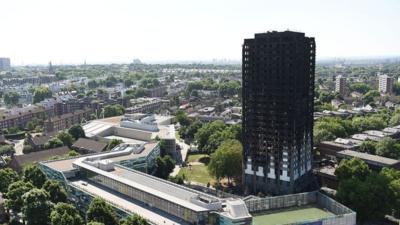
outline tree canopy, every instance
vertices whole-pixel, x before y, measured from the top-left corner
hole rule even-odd
[[[338,166],[335,171],[335,174],[339,180],[343,180],[352,178],[356,178],[361,180],[365,180],[365,179],[371,172],[367,164],[364,163],[361,159],[357,158],[352,158],[354,159],[346,160],[342,160]]]
[[[75,125],[70,128],[69,127],[68,133],[71,134],[74,139],[77,140],[77,139],[86,137],[85,132],[82,127],[81,125]]]
[[[123,115],[125,113],[125,109],[122,105],[116,104],[114,105],[107,105],[104,109],[104,117],[110,117]]]
[[[167,179],[170,173],[174,170],[175,166],[175,161],[169,155],[165,155],[163,158],[159,157],[156,158],[156,169],[155,176],[159,177],[160,178]]]
[[[23,205],[23,201],[22,196],[27,192],[34,188],[34,186],[29,182],[19,181],[18,181],[11,183],[8,187],[8,192],[7,190],[5,204],[8,209],[12,209],[14,211],[19,212],[21,209]]]
[[[49,196],[47,192],[41,189],[34,188],[26,193],[22,196],[23,202],[22,212],[24,217],[27,222],[27,225],[41,225],[48,224],[51,210],[51,204],[49,200]]]
[[[220,178],[227,177],[229,182],[233,177],[240,177],[242,170],[242,159],[243,161],[242,152],[242,146],[240,142],[236,140],[226,140],[219,146],[215,153],[211,154],[211,159],[208,165],[208,169],[210,173],[219,180]]]
[[[3,97],[4,101],[5,104],[11,106],[17,105],[19,100],[20,96],[17,92],[11,91],[12,92],[5,93]]]
[[[383,216],[395,212],[396,215],[400,215],[399,205],[400,201],[399,195],[400,189],[398,185],[400,181],[400,172],[393,169],[385,168],[378,173],[371,171],[365,163],[359,159],[354,158],[350,160],[343,160],[337,168],[335,173],[339,181],[339,185],[336,196],[337,200],[349,207],[357,212],[358,221],[362,222],[367,221],[373,221],[383,219]]]
[[[65,146],[71,147],[73,143],[74,139],[72,135],[70,133],[63,131],[64,132],[60,132],[57,136],[57,137],[63,144]]]
[[[108,150],[110,150],[122,143],[124,142],[120,139],[113,139],[109,141],[107,147]]]
[[[58,181],[54,180],[48,180],[44,183],[43,188],[49,195],[49,200],[55,204],[61,202],[67,202],[67,193],[63,187],[62,187]]]
[[[36,87],[34,91],[33,98],[33,103],[37,103],[42,101],[48,98],[50,98],[52,97],[52,93],[50,89],[47,87],[43,87],[44,86],[40,87]]]
[[[84,222],[78,211],[73,205],[62,202],[58,202],[55,206],[50,215],[50,217],[51,225],[84,225]]]
[[[4,168],[6,169],[0,169],[0,192],[2,193],[6,193],[10,184],[19,180],[19,177],[17,173],[13,170],[9,168]]]
[[[120,225],[147,225],[149,224],[146,219],[145,219],[142,217],[138,215],[132,215],[130,216],[124,220],[121,221]]]
[[[350,90],[352,91],[356,91],[361,93],[364,94],[371,90],[371,88],[368,84],[362,83],[354,83],[350,85]]]
[[[396,159],[400,159],[400,144],[397,143],[396,140],[393,139],[389,137],[386,137],[384,138],[376,144],[376,154],[381,156]]]
[[[105,225],[113,225],[118,224],[118,220],[117,219],[116,214],[112,207],[105,202],[105,201],[100,198],[96,197],[92,201],[89,206],[87,213],[87,218],[88,222],[99,222],[104,224]]]
[[[58,137],[53,137],[44,144],[44,148],[47,149],[55,148],[64,146],[63,140],[62,142]]]
[[[23,177],[25,182],[29,182],[38,188],[41,188],[46,181],[47,179],[46,175],[42,172],[38,165],[34,164],[35,165],[30,165],[26,167],[25,168],[23,172]]]

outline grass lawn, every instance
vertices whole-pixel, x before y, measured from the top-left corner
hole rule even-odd
[[[268,212],[268,214],[258,215],[253,215],[253,225],[272,225],[289,224],[302,221],[312,220],[316,220],[327,217],[333,216],[334,214],[330,212],[321,209],[312,205],[292,208],[288,209],[280,210]]]
[[[178,131],[176,131],[175,134],[176,139],[179,139],[177,140],[182,141],[181,137],[180,136]]]
[[[185,175],[185,179],[189,181],[192,181],[204,184],[207,184],[208,182],[212,183],[213,179],[209,174],[206,166],[204,165],[193,165],[191,170],[187,167],[181,168],[178,175],[182,175],[183,174]]]
[[[206,154],[191,154],[187,156],[187,160],[185,161],[190,162],[198,162],[199,160],[199,159],[207,157],[205,158],[209,158],[210,157]]]

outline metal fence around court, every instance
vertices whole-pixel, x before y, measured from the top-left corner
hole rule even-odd
[[[356,213],[350,209],[331,198],[319,192],[315,191],[316,192],[311,192],[296,194],[273,197],[260,198],[256,198],[245,200],[246,205],[248,209],[251,214],[258,214],[267,213],[270,211],[290,208],[293,207],[300,207],[310,205],[315,205],[320,208],[326,210],[330,212],[335,215],[319,219],[313,220],[302,221],[298,221],[295,223],[291,223],[291,225],[298,224],[314,224],[317,222],[322,225],[356,225]]]

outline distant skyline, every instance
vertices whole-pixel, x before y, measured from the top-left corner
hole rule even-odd
[[[144,62],[209,61],[216,59],[240,60],[243,39],[254,37],[254,33],[265,32],[271,30],[281,31],[286,30],[300,31],[316,39],[317,59],[329,57],[341,58],[354,57],[367,57],[400,56],[400,32],[398,28],[400,19],[400,0],[328,0],[324,1],[316,0],[225,0],[204,0],[200,1],[184,0],[151,0],[145,1],[125,0],[3,0],[0,3],[0,24],[2,31],[0,39],[0,57],[10,57],[12,65],[46,64],[50,61],[54,64],[81,64],[86,60],[87,64],[98,63],[128,63],[137,58]]]

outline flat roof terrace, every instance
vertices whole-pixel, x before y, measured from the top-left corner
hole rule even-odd
[[[262,214],[257,215],[257,214],[253,215],[253,225],[279,225],[290,224],[309,221],[313,221],[333,216],[336,215],[326,210],[320,208],[316,205],[307,205],[300,207],[294,207],[277,210],[272,210]]]
[[[118,208],[129,213],[137,214],[143,217],[149,221],[154,224],[162,224],[171,225],[186,224],[185,222],[168,214],[164,213],[159,210],[146,206],[142,203],[135,201],[120,194],[112,190],[103,187],[87,180],[76,180],[70,183],[70,185],[83,191],[88,193],[93,196],[101,196],[105,201]]]
[[[84,162],[86,157],[83,157],[73,162],[74,165],[84,169],[89,170],[97,174],[110,178],[115,181],[120,182],[141,191],[158,197],[174,203],[191,210],[198,212],[210,211],[211,210],[193,202],[193,200],[201,196],[216,202],[220,202],[221,200],[213,196],[190,189],[155,177],[138,171],[129,169],[122,166],[115,165],[112,171],[105,171],[88,164]]]
[[[43,164],[51,168],[61,172],[65,172],[70,171],[75,169],[77,169],[73,167],[73,163],[79,159],[88,157],[89,155],[83,155],[83,156],[67,159],[57,160],[53,161],[43,162]],[[148,144],[144,144],[144,150],[138,153],[132,153],[128,155],[122,155],[110,158],[115,163],[126,160],[130,160],[138,158],[147,156],[154,148],[157,144],[158,143],[146,143]],[[106,153],[110,153],[110,151],[106,151],[108,152],[104,152],[92,154],[91,153],[90,156],[103,155]]]

